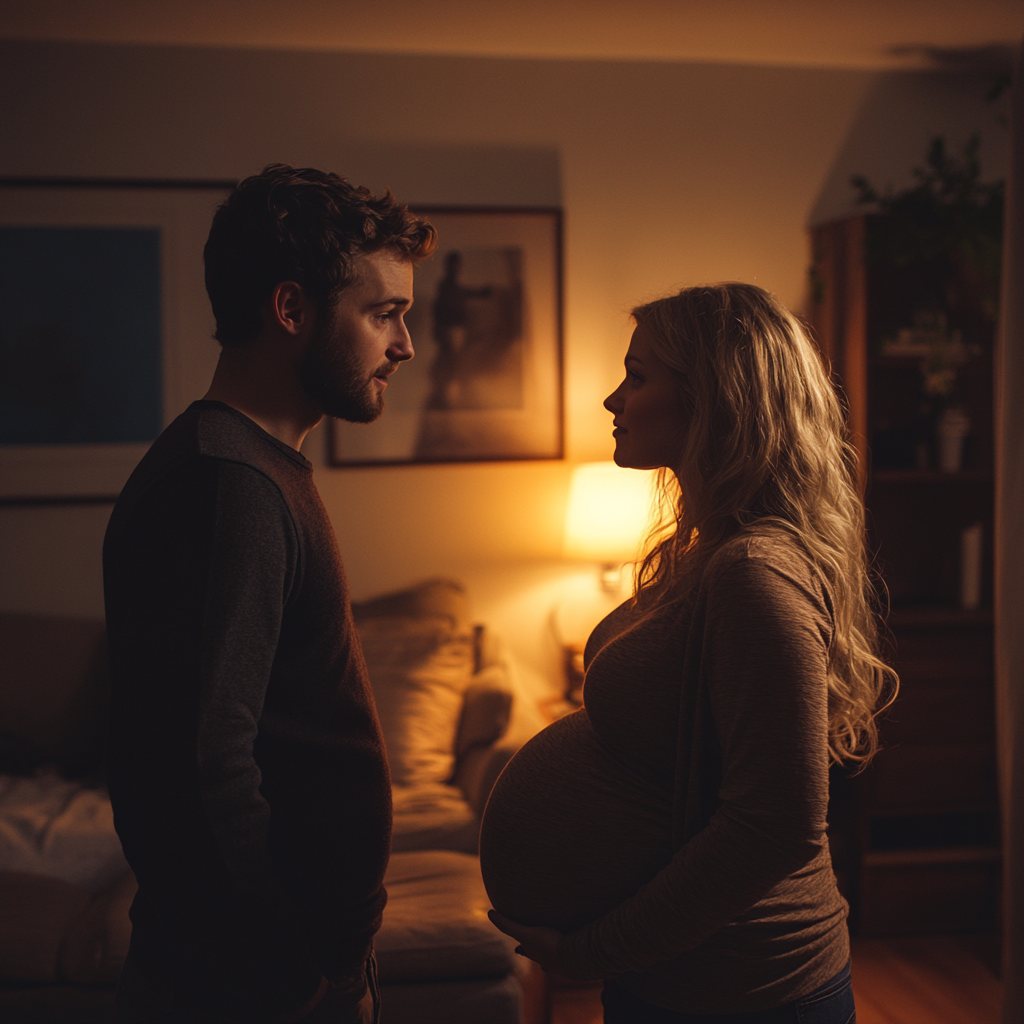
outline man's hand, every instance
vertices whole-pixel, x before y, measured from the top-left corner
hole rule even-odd
[[[285,1024],[373,1024],[375,1008],[373,994],[365,979],[354,979],[340,983],[332,983],[322,977],[319,989],[305,1005],[283,1019]]]
[[[516,939],[520,944],[516,952],[537,963],[547,972],[557,974],[563,973],[557,954],[557,945],[563,934],[554,929],[540,926],[528,926],[513,921],[492,909],[488,915],[492,923],[500,930]]]
[[[374,999],[368,985],[360,998],[356,999],[351,991],[338,986],[331,985],[324,996],[312,1011],[302,1019],[302,1024],[374,1024]]]

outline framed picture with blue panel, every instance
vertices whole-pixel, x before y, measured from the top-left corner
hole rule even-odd
[[[0,504],[112,500],[143,453],[168,422],[205,391],[219,352],[202,278],[202,249],[215,207],[232,185],[228,182],[126,181],[0,179],[0,299],[6,312],[0,328]]]

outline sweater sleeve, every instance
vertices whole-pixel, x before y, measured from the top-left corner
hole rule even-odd
[[[148,898],[163,905],[162,920],[207,921],[211,946],[232,949],[229,986],[241,986],[265,1007],[284,1013],[304,1003],[317,988],[322,973],[303,934],[298,913],[275,876],[268,846],[270,810],[260,791],[261,774],[252,752],[277,644],[283,610],[297,570],[298,543],[288,508],[276,486],[253,467],[207,458],[169,475],[140,502],[109,579],[108,609],[112,648],[122,681],[114,710],[125,717],[118,750],[114,750],[111,790],[126,853]]]
[[[780,567],[758,557],[741,557],[718,572],[708,584],[701,661],[722,761],[720,803],[706,827],[675,853],[669,864],[637,893],[602,918],[562,938],[558,952],[568,974],[580,977],[609,977],[646,968],[695,947],[764,898],[777,884],[813,860],[824,846],[828,791],[827,700],[826,672],[832,621],[823,600]]]

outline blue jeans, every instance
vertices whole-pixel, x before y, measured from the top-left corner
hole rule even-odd
[[[695,1014],[663,1008],[647,1002],[628,992],[613,980],[606,981],[602,995],[605,1024],[857,1024],[849,963],[840,973],[811,993],[791,1003],[766,1010],[719,1015]]]

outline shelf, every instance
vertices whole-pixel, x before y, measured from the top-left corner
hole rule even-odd
[[[862,865],[867,868],[949,864],[984,863],[998,863],[1001,859],[1001,849],[997,847],[961,847],[868,851],[863,854]]]
[[[867,361],[868,367],[872,369],[886,369],[915,370],[920,372],[922,363],[926,357],[922,355],[892,354],[872,354]]]
[[[967,470],[951,473],[933,470],[899,469],[879,469],[870,473],[869,480],[875,483],[905,483],[909,484],[940,483],[946,484],[991,483],[994,479],[991,470]]]
[[[968,610],[952,607],[937,607],[920,606],[892,609],[886,619],[886,624],[891,628],[935,628],[978,625],[987,625],[993,623],[994,615],[991,608]]]

